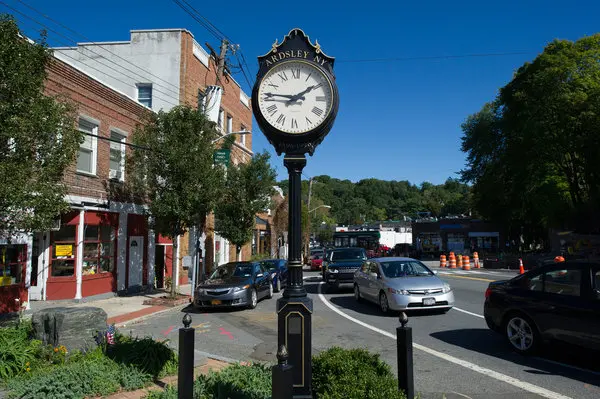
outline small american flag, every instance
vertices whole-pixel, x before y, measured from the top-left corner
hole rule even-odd
[[[110,345],[114,345],[115,343],[115,329],[114,325],[109,325],[106,331],[106,343]]]

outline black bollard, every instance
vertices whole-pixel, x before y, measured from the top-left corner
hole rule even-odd
[[[292,370],[293,366],[287,364],[288,357],[288,353],[285,345],[281,345],[277,353],[278,365],[272,366],[272,399],[291,399],[293,395],[293,377]]]
[[[405,326],[408,322],[408,316],[402,311],[400,318],[401,327],[397,327],[397,351],[398,373],[398,386],[399,390],[403,391],[408,399],[413,399],[414,397],[413,353],[412,332],[412,328]]]
[[[178,379],[178,399],[193,399],[194,367],[194,344],[195,332],[194,328],[190,328],[192,320],[189,314],[187,312],[183,319],[184,328],[179,328],[179,356]]]

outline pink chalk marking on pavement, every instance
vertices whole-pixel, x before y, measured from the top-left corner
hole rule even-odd
[[[176,327],[174,326],[170,326],[168,329],[162,332],[164,336],[166,336],[170,334],[173,330]]]
[[[230,332],[226,330],[222,327],[220,327],[220,334],[222,335],[226,335],[232,340],[234,339],[231,332]]]

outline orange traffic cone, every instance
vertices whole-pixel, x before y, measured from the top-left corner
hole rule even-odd
[[[474,252],[473,255],[474,268],[479,270],[480,266],[478,254],[477,252]]]
[[[525,271],[524,268],[522,259],[519,259],[519,274],[524,274]]]
[[[452,252],[450,254],[450,268],[452,269],[456,269],[457,267],[456,258]]]
[[[554,262],[556,263],[565,262],[565,258],[562,256],[557,256],[554,258]]]
[[[470,260],[469,256],[464,256],[463,259],[463,265],[462,269],[465,270],[471,270],[470,264]]]
[[[440,268],[445,268],[447,263],[446,257],[447,256],[443,254],[441,255],[440,256]]]
[[[457,268],[462,269],[463,267],[463,256],[461,255],[460,254],[457,258]]]

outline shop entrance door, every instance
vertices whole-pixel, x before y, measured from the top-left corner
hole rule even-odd
[[[144,240],[144,236],[131,236],[129,239],[129,271],[128,288],[137,287],[142,286],[143,264]]]
[[[44,290],[47,278],[49,261],[48,260],[49,255],[48,246],[48,233],[44,234],[40,233],[34,235],[33,239],[32,254],[32,267],[30,279],[30,289],[29,287],[30,300],[45,300],[45,295]]]
[[[164,288],[165,264],[165,250],[166,246],[162,245],[157,245],[156,247],[155,266],[156,288]]]

